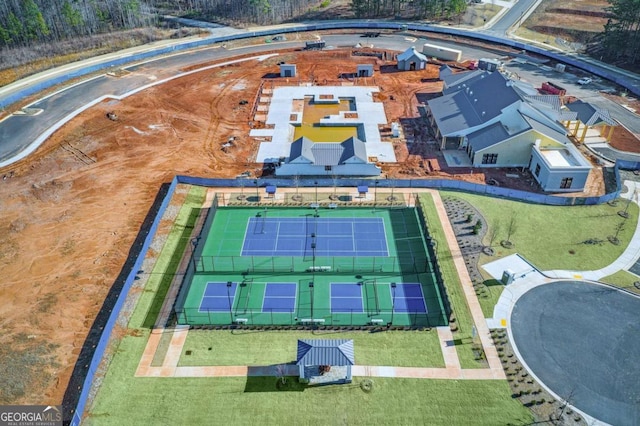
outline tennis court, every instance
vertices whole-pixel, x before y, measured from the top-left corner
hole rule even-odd
[[[351,208],[347,209],[261,208],[219,207],[209,214],[199,241],[192,248],[190,270],[185,278],[175,306],[177,323],[193,325],[225,325],[229,324],[295,326],[301,325],[352,326],[391,325],[398,326],[434,326],[446,324],[447,320],[434,262],[429,255],[416,210],[412,208],[381,209]]]
[[[388,256],[388,251],[383,218],[319,218],[315,214],[300,218],[266,218],[264,213],[259,217],[250,217],[248,224],[241,255],[246,256],[303,256],[314,253],[319,256]]]

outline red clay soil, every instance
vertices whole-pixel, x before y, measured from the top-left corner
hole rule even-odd
[[[89,328],[122,266],[142,222],[161,184],[169,181],[177,174],[211,177],[233,177],[248,170],[254,177],[262,172],[262,165],[253,163],[258,145],[248,134],[253,102],[264,75],[277,72],[280,61],[296,63],[301,80],[335,84],[338,74],[355,72],[356,63],[373,63],[376,69],[375,82],[383,90],[378,99],[384,102],[388,121],[402,121],[406,136],[414,139],[410,145],[396,139],[394,145],[401,165],[383,165],[385,175],[398,178],[455,176],[479,182],[494,178],[499,183],[531,189],[530,177],[524,174],[521,180],[505,177],[508,171],[462,175],[466,170],[448,170],[418,116],[417,105],[440,90],[436,65],[417,72],[395,72],[389,64],[372,57],[352,57],[349,50],[284,53],[265,61],[230,65],[193,74],[141,92],[122,101],[106,101],[84,112],[60,129],[31,157],[19,164],[1,171],[7,178],[0,182],[0,257],[2,303],[0,307],[0,345],[8,347],[36,347],[50,342],[59,346],[53,352],[55,363],[42,361],[33,365],[36,370],[50,372],[48,379],[27,381],[25,392],[1,403],[60,404],[72,370]],[[107,119],[106,112],[115,112],[118,121]],[[221,148],[231,137],[235,137],[230,148]],[[0,358],[0,366],[15,361]],[[133,72],[146,73],[143,66]]]

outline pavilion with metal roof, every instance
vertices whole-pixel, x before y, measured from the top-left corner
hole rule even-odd
[[[338,384],[349,383],[352,381],[351,366],[355,364],[353,340],[341,339],[299,339],[298,343],[296,363],[299,367],[299,374],[301,379],[308,380],[310,384]]]
[[[599,135],[609,141],[611,140],[615,128],[619,125],[610,115],[609,111],[605,110],[586,102],[578,100],[574,102],[566,104],[565,107],[569,110],[576,113],[576,118],[572,120],[568,120],[563,122],[571,134],[580,142],[584,142],[589,130],[597,128]]]

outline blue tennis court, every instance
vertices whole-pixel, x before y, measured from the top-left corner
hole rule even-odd
[[[362,286],[357,283],[330,283],[330,292],[331,312],[363,312],[363,301]]]
[[[265,292],[263,300],[262,311],[265,312],[294,312],[296,304],[297,284],[295,283],[267,283],[265,287]]]
[[[234,301],[237,287],[237,283],[233,282],[229,287],[227,282],[208,282],[206,285],[199,309],[200,312],[215,312],[230,311]]]
[[[246,256],[300,256],[311,255],[315,252],[315,256],[346,256],[351,257],[366,256],[387,257],[389,254],[383,218],[319,218],[311,216],[295,218],[277,218],[255,217],[249,218],[241,255]]]
[[[427,313],[427,310],[421,284],[419,283],[398,283],[395,288],[390,285],[390,291],[391,289],[394,309],[395,312],[410,313]]]

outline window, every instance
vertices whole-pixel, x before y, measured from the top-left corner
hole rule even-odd
[[[560,188],[565,189],[571,188],[573,178],[569,177],[570,178],[564,178],[562,179],[560,184]]]
[[[482,164],[496,164],[497,162],[498,154],[483,154],[482,159]]]
[[[535,172],[534,172],[537,177],[539,177],[541,168],[540,164],[536,164]]]

